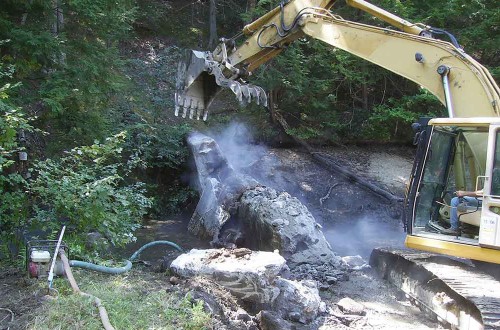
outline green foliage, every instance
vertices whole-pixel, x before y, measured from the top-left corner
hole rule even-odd
[[[390,98],[386,103],[374,107],[374,111],[363,126],[363,134],[369,139],[375,139],[385,141],[406,141],[412,138],[413,132],[408,127],[420,117],[424,116],[437,117],[443,116],[443,108],[437,98],[425,90],[421,90],[421,93],[413,96],[405,96],[399,99]]]
[[[18,247],[22,245],[21,230],[28,216],[28,197],[25,192],[27,188],[27,183],[24,177],[20,173],[17,168],[16,160],[19,152],[25,150],[19,143],[17,135],[20,131],[28,132],[33,130],[29,118],[18,108],[13,107],[8,101],[8,96],[9,90],[13,87],[9,84],[5,84],[0,89],[0,194],[1,198],[0,209],[0,240],[7,244],[13,245]],[[11,67],[8,72],[3,71],[0,62],[0,76],[9,78],[12,72]]]
[[[151,204],[152,200],[144,196],[145,191],[143,184],[139,183],[124,185],[124,179],[133,169],[138,162],[132,158],[126,164],[121,161],[122,146],[125,139],[125,133],[119,133],[109,138],[103,143],[96,142],[92,145],[72,149],[59,159],[55,160],[50,159],[37,163],[34,168],[36,176],[31,185],[31,190],[40,205],[33,220],[47,229],[59,228],[61,221],[68,225],[68,240],[72,237],[79,238],[79,245],[85,242],[85,234],[89,232],[99,232],[114,245],[119,246],[134,240],[133,232]]]
[[[39,125],[44,125],[53,137],[48,144],[48,152],[55,154],[62,149],[90,143],[95,139],[101,139],[110,134],[109,123],[114,122],[107,112],[113,95],[122,90],[125,82],[121,69],[123,65],[119,55],[118,42],[129,36],[136,13],[134,0],[119,0],[112,2],[105,0],[83,0],[19,2],[11,0],[6,0],[5,9],[0,14],[0,38],[12,40],[8,45],[0,45],[0,51],[3,55],[3,60],[17,67],[17,79],[22,81],[23,85],[12,99],[25,109],[35,108],[39,117]],[[56,32],[53,27],[56,21],[54,3],[59,4],[59,9],[64,17],[64,24],[59,24]],[[21,16],[24,24],[17,24]]]

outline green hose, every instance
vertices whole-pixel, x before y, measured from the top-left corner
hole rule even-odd
[[[184,253],[184,250],[178,245],[170,241],[155,241],[148,243],[135,252],[130,258],[130,260],[126,260],[124,266],[120,267],[113,267],[103,266],[81,261],[77,260],[70,260],[70,267],[78,267],[104,273],[111,274],[120,274],[124,273],[128,271],[132,268],[132,261],[136,259],[142,251],[150,247],[158,245],[168,245],[173,247],[179,251]]]
[[[87,262],[76,260],[70,260],[70,266],[73,267],[77,267],[104,273],[111,274],[120,274],[124,273],[128,271],[132,268],[132,264],[131,261],[127,260],[125,265],[121,267],[111,267],[99,265]]]

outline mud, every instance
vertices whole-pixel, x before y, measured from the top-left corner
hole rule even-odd
[[[24,271],[16,268],[8,268],[0,270],[0,329],[24,329],[26,324],[35,316],[33,312],[42,302],[42,298],[46,292],[46,286],[44,291],[37,281],[28,279]]]

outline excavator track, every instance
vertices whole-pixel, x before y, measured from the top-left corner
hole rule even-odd
[[[398,287],[413,299],[422,310],[434,313],[440,320],[450,324],[453,328],[470,330],[477,329],[500,329],[500,282],[493,277],[482,272],[458,260],[439,255],[411,250],[378,248],[373,250],[370,259],[370,265],[378,271],[387,280]]]

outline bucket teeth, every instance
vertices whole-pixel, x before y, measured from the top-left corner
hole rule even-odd
[[[259,105],[267,106],[267,96],[264,90],[260,87],[235,80],[226,78],[222,71],[224,69],[219,62],[213,61],[211,53],[207,52],[191,51],[187,53],[186,61],[179,63],[178,67],[175,97],[175,115],[178,116],[182,107],[182,117],[185,118],[189,114],[190,119],[196,118],[198,120],[202,117],[205,121],[208,116],[208,110],[210,103],[221,88],[229,88],[235,95],[238,101],[243,104],[248,104],[253,101]],[[212,77],[208,75],[215,77],[215,84]]]

